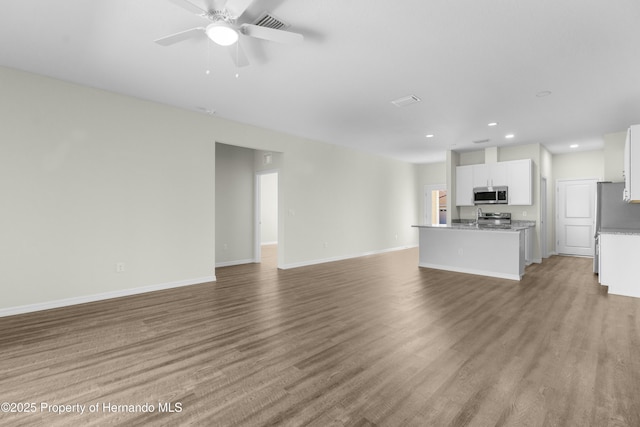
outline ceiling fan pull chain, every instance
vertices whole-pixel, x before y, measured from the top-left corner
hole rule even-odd
[[[205,74],[210,76],[211,61],[210,57],[211,57],[210,53],[211,49],[210,42],[211,41],[207,40],[207,61]]]
[[[235,47],[236,49],[236,59],[235,63],[236,68],[236,72],[235,76],[237,80],[239,77],[239,65],[238,67],[239,61],[239,50],[240,40],[238,40]]]

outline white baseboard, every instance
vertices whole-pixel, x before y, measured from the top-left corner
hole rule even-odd
[[[271,242],[263,242],[262,241],[261,246],[272,245],[277,245],[278,241],[273,241]]]
[[[434,264],[424,263],[419,263],[420,267],[436,269],[455,272],[478,275],[493,277],[512,280],[517,281],[521,281],[521,276],[517,274],[502,273],[496,272],[492,272],[474,269],[470,269],[459,267],[438,265]]]
[[[381,250],[365,252],[343,256],[332,257],[328,258],[284,264],[279,266],[278,268],[283,269],[289,269],[332,262],[339,261],[361,257],[366,256],[379,254],[402,250],[418,247],[416,244],[411,246],[405,246],[385,249]]]
[[[216,276],[206,276],[204,277],[184,280],[167,283],[113,291],[97,294],[68,298],[40,303],[19,306],[0,309],[0,317],[3,317],[45,310],[98,301],[145,293],[162,290],[216,281]]]
[[[239,265],[252,263],[257,262],[253,259],[243,259],[241,260],[237,260],[220,262],[216,263],[215,266],[216,268],[223,267]]]

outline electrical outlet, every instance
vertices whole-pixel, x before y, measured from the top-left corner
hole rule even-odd
[[[525,217],[527,216],[527,211],[523,211],[522,216]]]
[[[328,242],[324,242],[324,247],[327,248],[328,248]]]
[[[116,263],[116,272],[119,273],[124,272],[125,270],[125,263],[123,262],[120,262]]]
[[[225,242],[225,244],[223,244],[223,250],[226,251],[228,250],[228,246]]]

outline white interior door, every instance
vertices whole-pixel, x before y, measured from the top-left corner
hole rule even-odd
[[[557,182],[557,225],[556,229],[557,243],[556,251],[560,254],[587,256],[594,256],[594,226],[596,179],[591,180],[570,180]]]

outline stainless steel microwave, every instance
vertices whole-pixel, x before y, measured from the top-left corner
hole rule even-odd
[[[485,204],[508,204],[508,187],[504,186],[495,186],[493,187],[477,187],[473,189],[474,197],[474,204],[478,205]]]

